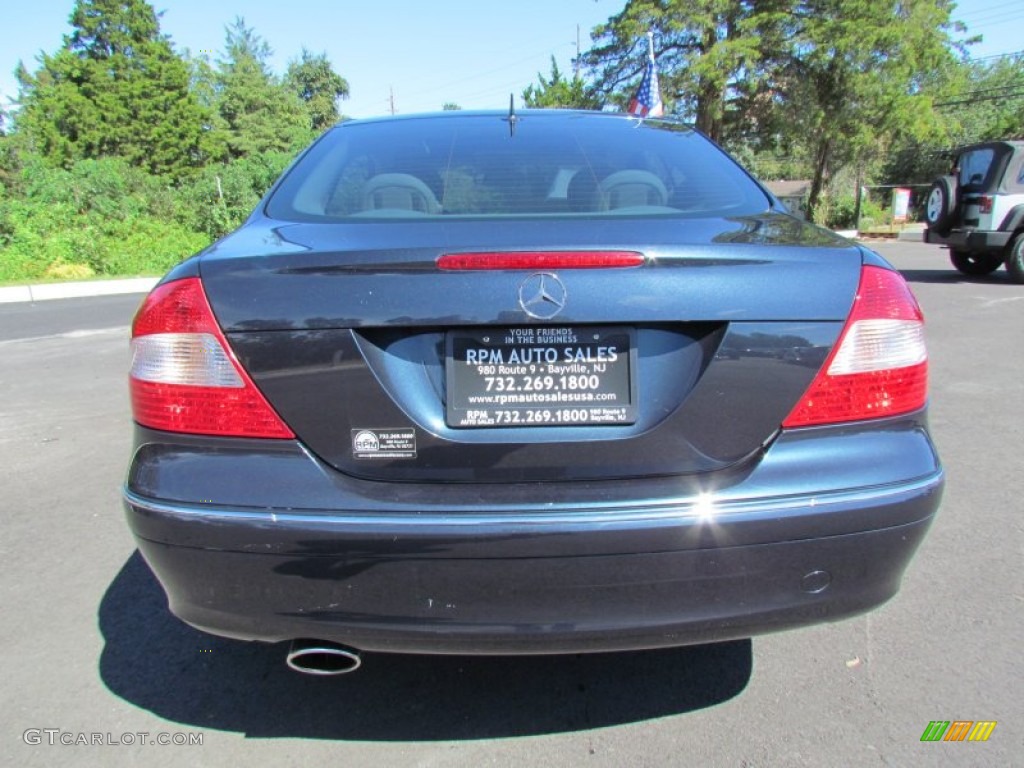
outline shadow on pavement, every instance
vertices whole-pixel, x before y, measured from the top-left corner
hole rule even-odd
[[[992,285],[1019,287],[1010,280],[1008,275],[1002,268],[991,274],[982,276],[968,276],[951,268],[946,269],[904,269],[899,271],[907,281],[915,283],[950,284],[962,283]]]
[[[438,657],[372,654],[364,657],[363,668],[351,675],[328,678],[306,677],[285,668],[286,645],[236,642],[207,635],[182,624],[167,611],[164,593],[137,551],[124,565],[107,590],[99,607],[99,623],[105,642],[98,669],[105,684],[116,695],[167,720],[202,728],[241,732],[252,737],[294,737],[381,741],[482,739],[576,731],[675,715],[714,706],[739,694],[751,678],[752,652],[750,640],[678,649],[609,654],[538,657]]]

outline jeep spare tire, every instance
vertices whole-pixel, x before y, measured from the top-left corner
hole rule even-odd
[[[956,176],[943,176],[936,179],[931,188],[928,195],[925,208],[925,216],[929,229],[944,237],[951,230],[956,206]]]

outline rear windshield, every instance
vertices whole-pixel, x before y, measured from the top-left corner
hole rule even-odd
[[[273,218],[296,221],[405,219],[414,218],[549,216],[739,216],[763,212],[770,206],[767,196],[736,164],[702,136],[681,126],[602,115],[562,115],[526,112],[516,120],[514,133],[501,115],[457,115],[346,123],[324,136],[291,170],[269,200],[266,213]]]

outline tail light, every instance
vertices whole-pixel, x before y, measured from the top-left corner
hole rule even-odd
[[[915,411],[923,407],[927,397],[927,353],[925,348],[923,315],[907,284],[896,271],[865,265],[851,313],[833,351],[800,401],[783,423],[783,427],[798,427],[881,418]]]
[[[437,258],[438,269],[450,271],[483,270],[581,269],[638,267],[646,261],[642,253],[630,251],[527,251],[523,252],[480,252],[445,254]]]
[[[990,196],[981,196],[978,201],[979,207],[979,212],[983,214],[991,214],[993,207],[993,198]]]
[[[218,325],[199,279],[188,278],[160,285],[148,296],[135,317],[132,333],[131,399],[135,421],[145,426],[166,431],[225,436],[276,438],[293,438],[293,434],[278,416],[237,360]]]

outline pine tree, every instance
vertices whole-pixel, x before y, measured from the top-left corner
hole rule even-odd
[[[737,2],[733,0],[629,0],[621,11],[593,31],[595,46],[584,57],[589,67],[597,73],[596,89],[622,108],[635,91],[645,68],[648,54],[647,33],[653,33],[660,88],[666,111],[692,121],[697,128],[719,142],[738,132],[749,115],[751,104],[767,81],[761,63],[770,59],[779,39],[778,26],[792,0],[759,0],[755,2]]]
[[[531,84],[523,91],[522,96],[525,105],[532,108],[566,108],[599,110],[602,106],[602,100],[593,87],[589,85],[576,73],[570,80],[566,78],[558,67],[556,59],[551,56],[551,76],[547,79],[538,72],[538,84]]]
[[[57,53],[40,56],[40,68],[32,75],[20,64],[18,74],[22,107],[17,123],[40,155],[52,163],[68,167],[78,159],[117,155],[150,172],[178,177],[187,174],[199,163],[203,110],[189,89],[189,73],[186,64],[174,51],[168,38],[160,34],[158,15],[144,0],[78,0],[69,19],[73,30]]]
[[[312,130],[319,133],[337,122],[340,118],[337,100],[347,98],[349,94],[349,86],[346,80],[334,71],[325,53],[314,54],[303,48],[299,59],[293,60],[289,63],[284,82],[286,89],[297,95],[306,106]]]
[[[226,126],[229,155],[236,158],[276,151],[296,151],[306,144],[312,136],[307,110],[298,95],[282,86],[270,69],[269,61],[272,51],[268,43],[251,28],[247,27],[242,17],[237,17],[233,24],[227,27],[225,56],[217,65],[217,107]]]
[[[800,0],[789,22],[788,51],[780,77],[782,109],[794,133],[803,137],[812,162],[812,180],[807,209],[812,216],[831,176],[846,166],[866,164],[900,136],[926,137],[940,131],[939,116],[932,108],[933,99],[922,90],[922,79],[953,62],[949,33],[952,3],[945,0]]]

